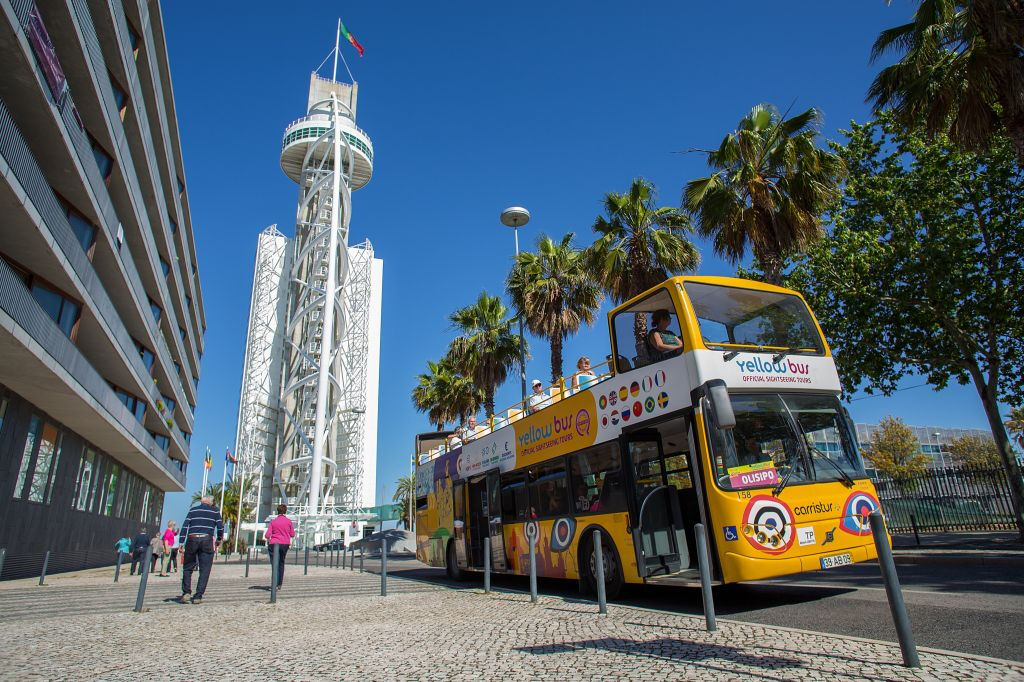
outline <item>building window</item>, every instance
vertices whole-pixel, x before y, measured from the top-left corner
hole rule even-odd
[[[26,496],[25,483],[30,482],[27,495],[29,501],[49,504],[52,495],[61,448],[61,435],[56,426],[33,415],[30,424],[13,495],[14,499],[21,499]]]
[[[128,33],[129,41],[133,54],[133,58],[137,61],[139,52],[140,40],[139,33],[128,23]]]
[[[58,197],[72,230],[83,249],[90,258],[92,257],[92,249],[95,243],[98,229],[94,224],[62,198]]]
[[[168,276],[170,270],[170,266],[168,262],[161,257],[159,257],[160,266],[162,271],[165,278]]]
[[[168,220],[169,220],[170,228],[172,234],[176,234],[178,230],[178,226],[175,220],[174,219],[169,217]]]
[[[172,360],[172,363],[175,369],[176,373],[176,375],[181,375],[182,368],[180,364],[176,361]]]
[[[151,312],[156,322],[159,323],[161,319],[162,315],[162,309],[156,302],[149,298],[148,301],[150,306]]]
[[[179,192],[179,198],[183,195],[185,191],[185,185],[183,180],[179,177],[177,177],[177,184]]]
[[[188,310],[192,310],[193,306],[193,301],[189,295],[185,295],[186,309]]]
[[[180,338],[183,343],[185,342],[186,335],[186,331],[183,327],[179,326],[179,334]]]
[[[192,375],[192,379],[197,390],[198,389],[199,383],[199,378],[194,375]]]
[[[147,370],[152,374],[153,367],[155,362],[155,354],[141,343],[133,338],[132,339]]]
[[[176,401],[168,396],[161,394],[161,397],[164,403],[165,408],[168,413],[173,413],[176,407]]]
[[[5,398],[0,398],[0,434],[2,434],[2,430],[6,411],[8,403],[8,400]]]
[[[185,442],[190,445],[191,439],[191,433],[184,430],[185,429],[180,429],[182,435]]]
[[[150,431],[150,435],[161,449],[166,452],[169,447],[170,442],[167,436]]]
[[[89,511],[91,507],[90,502],[90,496],[93,486],[93,479],[96,467],[96,453],[91,449],[87,447],[80,461],[79,471],[76,481],[76,491],[73,501],[74,508],[81,511]]]
[[[123,121],[125,117],[128,101],[128,97],[124,90],[119,86],[112,75],[108,73],[108,77],[120,118]]]
[[[122,468],[120,464],[114,462],[110,472],[109,479],[106,483],[104,501],[101,509],[101,513],[106,516],[111,516],[114,511]]]
[[[32,275],[30,287],[31,294],[43,309],[55,322],[68,338],[74,340],[77,322],[81,311],[81,305],[64,296],[54,288],[48,285],[42,280]]]
[[[141,424],[144,419],[146,408],[145,403],[139,398],[116,386],[111,383],[111,387],[120,401],[124,404]]]
[[[55,102],[60,106],[63,102],[67,87],[66,78],[51,39],[43,22],[38,9],[33,3],[29,13],[26,31],[34,55]]]
[[[93,137],[89,134],[90,145],[92,149],[96,163],[104,181],[108,181],[112,172],[114,164],[113,159]]]

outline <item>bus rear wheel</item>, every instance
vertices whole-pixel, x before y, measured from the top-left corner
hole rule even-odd
[[[445,566],[447,575],[450,579],[461,582],[466,579],[466,573],[458,566],[457,561],[455,545],[454,541],[449,541],[447,546]]]
[[[619,557],[614,544],[608,534],[601,532],[602,555],[605,581],[605,590],[607,599],[611,600],[616,598],[621,591],[624,582]],[[586,590],[596,596],[597,592],[596,569],[596,554],[592,536],[592,531],[588,531],[581,553],[581,564]]]

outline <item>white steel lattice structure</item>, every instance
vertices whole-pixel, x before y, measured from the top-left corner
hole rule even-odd
[[[235,471],[248,488],[243,487],[243,500],[261,511],[269,509],[270,480],[269,476],[277,451],[283,353],[283,332],[286,309],[290,255],[288,238],[272,225],[259,234],[255,263],[235,447],[238,460]]]
[[[283,422],[274,479],[279,493],[300,516],[325,517],[361,507],[368,343],[367,312],[371,268],[362,266],[365,259],[351,259],[348,243],[352,191],[366,184],[372,172],[372,145],[367,135],[354,125],[356,86],[312,76],[308,115],[286,128],[281,158],[284,171],[299,183],[299,199],[290,275],[287,324],[285,330],[285,366],[281,403]],[[372,247],[363,247],[372,262]]]

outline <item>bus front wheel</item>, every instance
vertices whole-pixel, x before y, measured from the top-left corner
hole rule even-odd
[[[454,541],[449,541],[446,552],[446,559],[445,564],[447,576],[451,579],[457,581],[462,581],[466,579],[465,572],[458,566],[457,561],[455,545]]]
[[[601,532],[602,555],[605,581],[605,590],[607,599],[615,599],[621,591],[624,582],[618,553],[608,533]],[[587,533],[582,551],[580,564],[583,570],[585,585],[588,592],[596,595],[597,591],[596,570],[596,553],[592,537],[592,528]]]

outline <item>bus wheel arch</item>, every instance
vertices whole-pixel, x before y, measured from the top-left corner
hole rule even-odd
[[[597,595],[597,585],[595,575],[596,563],[594,555],[593,531],[598,530],[601,534],[602,554],[605,571],[605,584],[606,598],[615,599],[623,588],[624,580],[622,561],[611,535],[600,525],[594,524],[587,527],[580,538],[577,557],[578,570],[587,592]]]

